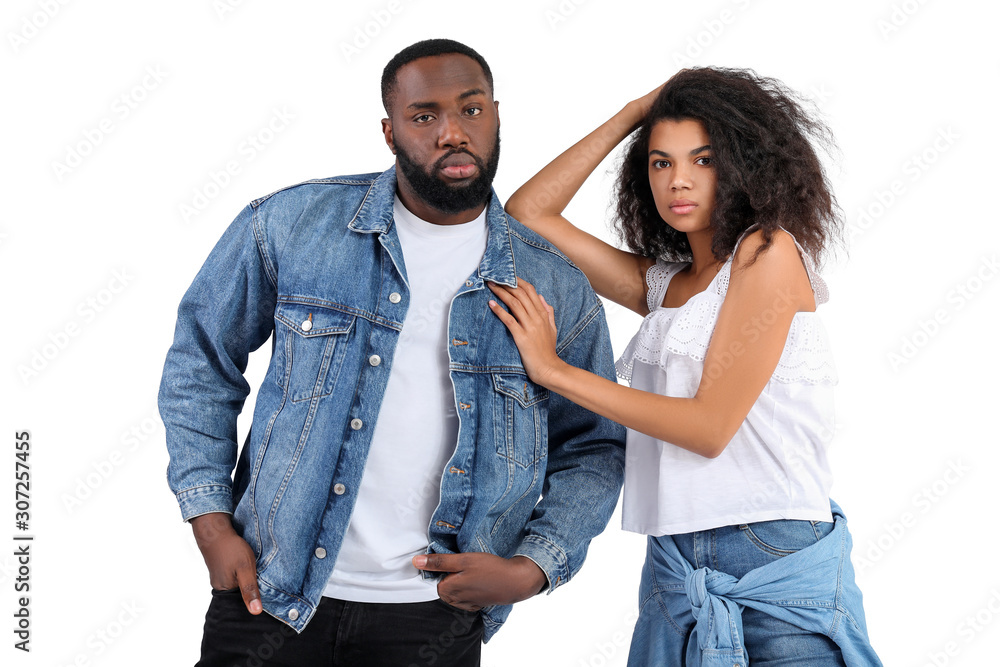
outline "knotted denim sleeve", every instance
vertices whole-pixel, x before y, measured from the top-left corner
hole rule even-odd
[[[663,541],[658,572],[665,584],[683,582],[687,600],[696,621],[685,663],[691,667],[746,667],[748,659],[744,644],[741,607],[751,607],[808,631],[829,636],[838,646],[848,667],[876,667],[882,664],[868,640],[860,591],[856,585],[850,560],[851,540],[845,516],[839,506],[831,501],[835,524],[834,530],[815,544],[751,571],[739,579],[728,574],[707,568],[694,569],[670,540]]]

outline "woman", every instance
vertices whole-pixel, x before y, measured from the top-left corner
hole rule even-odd
[[[553,309],[523,280],[516,290],[494,285],[493,311],[511,330],[531,380],[629,428],[623,513],[624,529],[650,535],[640,591],[640,615],[632,641],[629,664],[862,665],[880,664],[868,640],[861,600],[850,562],[850,540],[842,510],[829,500],[830,472],[825,450],[833,431],[832,388],[837,378],[816,306],[827,299],[826,287],[812,266],[838,234],[838,210],[810,138],[824,142],[829,136],[780,83],[745,70],[684,69],[657,90],[625,106],[618,114],[553,161],[514,194],[506,210],[557,246],[586,273],[596,292],[646,317],[616,367],[631,384],[628,388],[567,365],[557,357]],[[560,213],[594,168],[637,126],[626,151],[617,186],[617,227],[629,251],[613,247],[572,226]]]

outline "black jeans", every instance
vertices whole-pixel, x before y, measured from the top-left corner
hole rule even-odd
[[[195,667],[319,667],[479,667],[483,624],[479,613],[462,611],[439,600],[402,604],[349,602],[323,597],[315,614],[301,634],[267,614],[251,615],[245,608],[239,589],[212,592],[212,600],[206,618],[201,659]]]

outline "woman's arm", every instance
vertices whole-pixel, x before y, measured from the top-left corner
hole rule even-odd
[[[504,208],[512,216],[551,242],[583,270],[597,293],[643,315],[647,315],[645,273],[654,260],[619,249],[574,226],[561,213],[590,174],[611,151],[641,123],[658,92],[658,88],[645,96],[630,102],[614,116],[551,162],[514,193]]]
[[[556,334],[553,310],[530,285],[520,280],[518,289],[490,286],[511,312],[491,301],[491,309],[510,329],[531,379],[583,407],[640,432],[710,458],[718,456],[730,442],[778,365],[795,312],[815,310],[815,303],[808,278],[791,236],[782,232],[775,234],[772,246],[747,267],[747,262],[762,242],[759,231],[746,238],[736,253],[728,291],[707,353],[701,382],[694,398],[674,398],[625,387],[562,362],[555,353]]]

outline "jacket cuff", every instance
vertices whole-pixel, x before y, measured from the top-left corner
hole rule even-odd
[[[557,545],[538,535],[529,535],[522,541],[514,555],[523,556],[533,561],[546,575],[548,582],[547,593],[550,593],[570,579],[570,573],[566,556],[563,550]]]
[[[232,492],[230,487],[223,485],[206,485],[191,488],[178,492],[176,496],[184,521],[188,521],[198,516],[214,512],[233,514]]]

